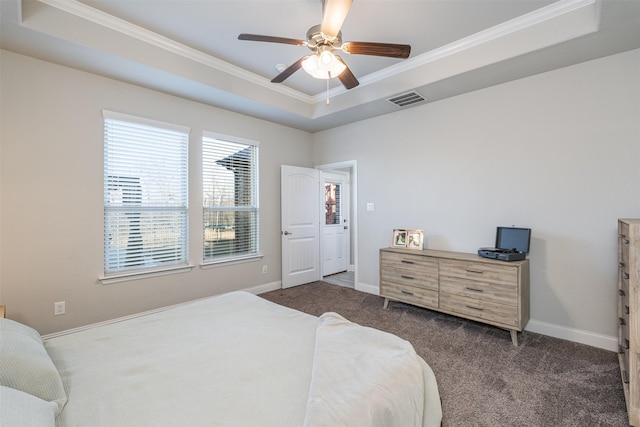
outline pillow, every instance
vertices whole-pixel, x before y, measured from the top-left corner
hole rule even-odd
[[[48,402],[55,402],[57,406],[56,415],[61,411],[67,400],[61,377],[46,350],[38,332],[27,326],[12,320],[0,318],[0,367],[0,385],[19,390],[32,395]]]
[[[0,425],[3,427],[22,427],[26,426],[35,427],[44,427],[55,426],[55,418],[58,407],[55,402],[48,402],[34,396],[12,388],[0,386]]]

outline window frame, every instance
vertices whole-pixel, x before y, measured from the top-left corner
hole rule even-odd
[[[201,154],[202,214],[201,232],[202,240],[202,255],[201,268],[205,269],[222,265],[241,263],[263,258],[263,255],[260,250],[260,211],[259,202],[260,196],[259,173],[259,141],[252,140],[240,137],[232,136],[204,130],[202,134],[201,143]],[[205,205],[205,190],[207,186],[205,182],[205,170],[207,167],[205,164],[205,143],[209,140],[218,140],[224,142],[241,145],[248,147],[253,147],[252,178],[253,187],[252,189],[253,197],[252,195],[253,202],[251,206],[215,207]],[[256,231],[252,234],[252,239],[251,243],[255,249],[250,252],[233,253],[225,255],[220,255],[212,257],[207,257],[206,240],[206,224],[207,212],[217,211],[237,212],[254,212],[255,218],[253,225]]]
[[[115,283],[128,280],[190,271],[193,267],[189,262],[189,218],[190,214],[189,203],[189,148],[190,128],[188,127],[106,110],[102,110],[104,135],[103,142],[104,151],[103,188],[103,276],[98,279],[104,284]],[[132,209],[123,203],[110,205],[108,201],[109,192],[121,186],[127,186],[136,196],[136,200],[142,193],[142,187],[139,183],[137,188],[130,187],[137,178],[114,172],[114,168],[108,168],[107,147],[108,142],[107,127],[109,121],[119,121],[137,125],[151,127],[161,130],[183,134],[178,139],[182,138],[176,157],[181,166],[179,172],[179,200],[174,203],[168,203],[165,197],[160,206],[149,203],[136,206],[135,211],[139,213],[160,212],[173,212],[173,216],[183,219],[176,222],[183,225],[177,228],[182,248],[179,259],[172,261],[157,261],[138,266],[109,268],[109,239],[113,236],[109,232],[108,214],[117,213],[125,213]],[[158,225],[158,221],[150,223]]]

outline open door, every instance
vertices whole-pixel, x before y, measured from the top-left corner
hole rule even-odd
[[[350,233],[348,220],[349,216],[349,173],[340,171],[325,171],[323,175],[324,189],[324,218],[322,229],[322,251],[323,255],[322,270],[322,275],[326,276],[341,272],[346,272],[348,268],[349,242]]]
[[[320,171],[316,169],[282,165],[281,170],[281,230],[282,252],[282,287],[286,288],[316,281],[321,279],[320,258]]]

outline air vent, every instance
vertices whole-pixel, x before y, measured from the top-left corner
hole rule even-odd
[[[395,96],[386,100],[401,108],[407,107],[419,103],[427,101],[428,100],[415,91],[411,91],[406,93]]]

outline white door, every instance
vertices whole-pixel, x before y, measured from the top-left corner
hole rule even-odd
[[[286,288],[316,281],[321,279],[320,264],[320,225],[319,221],[320,205],[319,193],[320,189],[320,171],[315,169],[281,165],[281,230],[282,252],[282,287]]]
[[[349,226],[348,222],[349,214],[349,174],[345,172],[333,171],[333,172],[323,172],[324,190],[324,203],[323,234],[322,249],[323,255],[322,272],[324,276],[347,271],[348,260]]]

